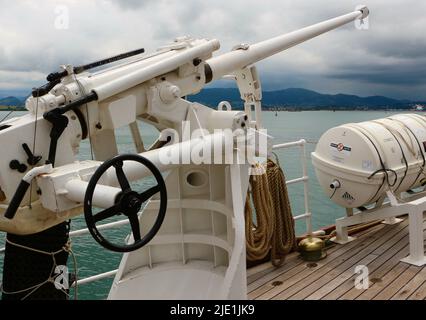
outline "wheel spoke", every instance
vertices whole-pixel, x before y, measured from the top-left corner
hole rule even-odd
[[[128,217],[129,221],[131,226],[131,228],[135,242],[141,240],[140,228],[138,216],[137,214],[133,214],[129,216]]]
[[[118,181],[123,191],[126,191],[131,189],[129,183],[129,182],[123,171],[123,163],[124,162],[120,161],[115,164],[114,165],[115,168]]]
[[[157,186],[152,187],[149,189],[139,194],[138,198],[143,202],[147,201],[149,199],[154,195],[160,191],[160,189],[159,185],[155,185]]]
[[[95,223],[106,219],[114,216],[120,213],[117,205],[116,205],[109,208],[105,209],[93,216],[94,221]]]

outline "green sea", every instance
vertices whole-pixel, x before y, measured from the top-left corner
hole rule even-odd
[[[324,195],[316,179],[311,162],[310,153],[314,150],[316,142],[325,131],[332,127],[349,122],[357,122],[381,118],[402,112],[368,111],[306,111],[302,112],[262,112],[264,126],[268,129],[268,133],[274,137],[274,144],[298,140],[302,138],[308,141],[307,148],[307,156],[308,172],[310,180],[309,185],[309,202],[312,215],[312,222],[314,230],[334,223],[335,219],[344,216],[344,210],[333,203]],[[75,252],[78,264],[78,278],[82,278],[116,269],[120,263],[121,254],[110,252],[103,248],[94,241],[89,234],[72,240],[73,251]],[[278,158],[288,180],[302,176],[299,147],[277,151]],[[78,291],[79,299],[106,299],[112,282],[112,278],[79,286]],[[304,212],[303,184],[289,185],[289,192],[294,216]],[[123,128],[116,131],[119,153],[134,152],[132,139],[128,128]],[[154,128],[140,122],[140,128],[146,145],[151,144],[158,135]],[[128,228],[124,228],[105,231],[108,237],[122,240],[128,233]],[[80,148],[81,159],[90,159],[90,148],[88,142],[84,141]],[[76,230],[85,227],[85,222],[82,215],[72,221],[72,229]],[[305,225],[303,220],[297,222],[296,226],[298,234],[305,233]],[[0,233],[0,248],[4,246],[5,233]],[[3,266],[3,260],[0,253],[0,273]],[[69,259],[69,268],[73,270],[72,259]],[[16,116],[24,114],[23,112],[16,112],[11,116]],[[1,119],[9,112],[0,112]]]

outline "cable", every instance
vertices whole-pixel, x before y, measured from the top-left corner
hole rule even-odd
[[[36,147],[37,126],[38,122],[38,117],[39,99],[39,91],[40,89],[38,87],[37,92],[36,104],[35,117],[35,121],[33,139],[33,147],[32,154],[35,155]],[[28,206],[31,210],[32,208],[32,194],[33,180],[31,180],[29,196],[29,202]]]
[[[423,150],[419,141],[417,137],[411,129],[401,121],[396,119],[388,118],[391,120],[399,123],[403,125],[412,135],[415,139],[419,148],[420,153],[422,157],[423,163],[421,167],[421,171],[418,174],[412,185],[408,188],[410,189],[412,188],[414,184],[415,184],[422,173],[424,173],[424,172],[426,165],[426,159],[424,155]]]
[[[331,196],[330,197],[331,200],[334,196],[338,188],[334,188],[334,190]]]
[[[407,159],[404,151],[400,142],[396,136],[388,126],[380,122],[372,120],[374,121],[371,121],[382,126],[392,135],[398,144],[405,164],[405,171],[403,176],[398,185],[394,190],[398,190],[399,186],[400,187],[407,175],[409,167]],[[402,138],[409,148],[408,144],[403,137]],[[394,185],[391,186],[388,180],[388,185],[391,187],[393,187]],[[396,181],[395,179],[394,184],[396,184],[397,176],[396,177]],[[396,172],[394,170],[394,172],[396,176]],[[369,180],[371,177],[370,175]]]
[[[0,120],[0,124],[1,123],[8,118],[10,114],[11,114],[16,110],[11,110],[7,115]]]
[[[380,165],[381,163],[382,169],[380,170],[384,170],[384,174],[385,173],[383,178],[382,183],[377,190],[373,197],[369,199],[374,199],[382,188],[386,181],[389,185],[389,179],[387,171],[380,153],[377,147],[370,137],[357,127],[353,128],[356,129],[358,131],[367,138],[375,149],[379,159]],[[397,173],[394,170],[395,174]]]
[[[384,169],[379,169],[372,173],[368,178],[369,180],[375,176],[377,174],[381,172],[384,172],[386,177],[387,183],[390,187],[392,187],[396,184],[398,177],[396,171],[392,169],[386,168]],[[389,182],[389,178],[388,171],[393,173],[395,176],[395,178],[392,184]]]

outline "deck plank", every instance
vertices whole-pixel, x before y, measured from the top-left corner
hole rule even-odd
[[[336,245],[328,249],[328,256],[323,260],[313,263],[304,262],[296,253],[289,254],[286,262],[281,268],[275,268],[269,263],[251,269],[248,273],[248,296],[252,299],[350,299],[368,300],[411,299],[426,299],[426,267],[417,267],[399,261],[409,254],[409,245],[408,218],[399,224],[393,225],[379,225],[359,233],[356,240],[344,245]],[[369,290],[359,290],[354,287],[354,282],[357,275],[354,271],[357,265],[367,265],[369,272]],[[426,220],[424,224],[426,235]]]
[[[381,278],[377,278],[378,282],[373,283],[371,286],[357,297],[356,300],[372,300],[389,285],[409,268],[410,265],[399,262],[399,258],[396,265],[387,273]]]
[[[326,299],[324,300],[338,299],[344,293],[352,289],[355,289],[355,278],[359,275],[355,273],[355,266],[353,265],[340,275],[333,279],[329,279],[330,274],[328,277],[329,281],[322,287],[308,297],[308,299]],[[366,265],[371,276],[372,272],[376,270],[397,253],[404,249],[408,252],[408,242],[406,239],[404,232],[399,232],[387,245],[388,249],[381,255],[377,255],[375,250],[372,254],[375,258],[370,261],[360,261],[355,265]],[[386,247],[384,246],[380,248]],[[333,292],[333,294],[329,293]]]
[[[339,247],[343,249],[346,247],[351,249],[345,251],[342,255],[337,258],[330,255],[322,261],[318,268],[315,268],[309,272],[306,271],[302,272],[297,276],[285,282],[284,286],[280,286],[272,289],[260,297],[260,299],[287,299],[296,294],[326,274],[335,271],[340,273],[347,269],[350,263],[355,263],[368,255],[373,251],[384,244],[396,234],[400,232],[406,227],[406,223],[404,222],[389,230],[384,230],[385,228],[376,233],[367,236],[345,245]],[[344,270],[341,269],[343,265]]]
[[[409,253],[409,247],[408,230],[404,238],[401,242],[407,243],[407,247],[403,250],[399,252],[393,257],[390,259],[374,272],[370,274],[370,280],[375,279],[379,281],[370,285],[369,289],[365,290],[358,290],[353,288],[339,299],[347,299],[352,300],[356,299],[363,300],[367,300],[374,299],[380,292],[387,291],[387,286],[390,285],[397,278],[408,269],[409,265],[400,262],[400,260],[407,256]]]
[[[248,292],[252,293],[253,296],[257,295],[253,291],[270,282],[276,281],[276,278],[288,271],[294,267],[302,265],[302,264],[306,266],[306,262],[299,258],[299,254],[295,252],[287,256],[285,264],[281,267],[277,268],[273,266],[270,262],[264,264],[265,267],[263,268],[258,265],[257,270],[262,270],[257,272],[250,272],[250,275],[248,277]],[[370,234],[375,237],[379,237],[382,232],[376,233],[383,228],[383,225],[379,225],[374,227],[369,230],[365,230],[359,233],[359,236]],[[340,251],[338,252],[349,250],[356,244],[350,243],[342,249],[342,246],[338,245],[334,245],[331,247],[327,248],[328,255],[332,254],[335,251]]]
[[[426,279],[426,267],[423,267],[421,271],[404,286],[390,299],[393,300],[404,300],[409,299],[412,294],[414,294],[419,287],[422,286]]]
[[[408,240],[406,239],[406,235],[404,231],[398,233],[394,239],[398,242],[399,241],[396,245],[373,261],[371,264],[367,265],[370,275],[369,273],[370,278],[378,268],[394,255],[394,253],[404,249],[408,251],[408,246],[407,248]],[[357,275],[353,273],[351,277],[337,287],[332,290],[325,295],[322,299],[327,300],[336,300],[340,298],[342,299],[342,296],[355,289],[354,282]],[[359,290],[356,288],[358,294],[353,297],[354,298],[360,294]],[[372,253],[378,255],[378,250],[376,250]],[[344,298],[347,299],[347,297]]]
[[[409,299],[414,300],[426,300],[426,280],[409,298]]]
[[[404,238],[404,229],[385,242],[384,245],[377,247],[377,249],[370,252],[364,250],[362,254],[369,254],[363,257],[361,253],[352,257],[343,264],[327,273],[325,275],[290,298],[299,300],[302,299],[321,299],[326,294],[350,278],[355,274],[355,266],[361,265],[368,266],[378,259],[387,259],[392,256],[406,244],[401,243],[401,238]],[[374,254],[380,247],[386,254],[380,255]]]
[[[254,299],[260,297],[261,295],[271,291],[270,294],[276,294],[298,281],[300,277],[307,276],[330,261],[336,259],[341,255],[356,248],[364,245],[372,239],[377,239],[384,235],[385,231],[381,232],[380,230],[376,233],[371,233],[371,236],[367,231],[365,239],[359,243],[352,242],[344,246],[335,246],[328,251],[328,256],[327,258],[316,263],[316,267],[312,269],[311,264],[305,262],[301,262],[297,267],[286,273],[281,273],[277,276],[273,273],[267,277],[266,283],[262,278],[258,281],[262,285],[258,285],[256,289],[252,290],[249,290],[249,298]],[[302,261],[297,253],[291,258]],[[275,284],[280,281],[284,283],[277,289]]]
[[[403,287],[417,275],[422,268],[420,267],[414,266],[412,265],[407,268],[407,270],[394,280],[390,285],[386,287],[386,290],[382,290],[379,294],[374,297],[374,300],[389,300]]]

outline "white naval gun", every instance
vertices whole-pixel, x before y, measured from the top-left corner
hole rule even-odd
[[[177,153],[183,156],[199,150],[215,152],[215,146],[220,145],[222,150],[232,150],[233,159],[244,159],[237,141],[242,137],[249,149],[254,149],[256,155],[267,156],[270,149],[262,153],[260,146],[268,145],[267,137],[261,134],[261,87],[255,63],[324,33],[356,20],[366,18],[369,12],[366,6],[359,6],[355,11],[293,32],[251,45],[243,44],[236,46],[231,52],[213,56],[220,46],[219,40],[180,38],[151,54],[140,56],[142,49],[81,67],[63,66],[61,71],[48,75],[48,84],[33,91],[33,96],[26,101],[27,115],[2,122],[0,129],[0,142],[5,148],[0,165],[0,230],[19,235],[30,235],[50,228],[84,212],[90,234],[104,247],[117,252],[125,252],[109,296],[110,299],[155,298],[205,299],[246,298],[244,207],[250,173],[248,160],[214,163],[206,161],[195,161],[172,163],[164,161],[164,155]],[[186,100],[186,96],[198,93],[207,84],[227,76],[235,79],[244,103],[244,111],[234,111],[225,103],[217,110]],[[123,244],[112,243],[102,235],[96,224],[120,213],[128,218],[132,232]],[[136,153],[119,155],[114,130],[129,125],[135,146]],[[159,140],[146,150],[136,121],[148,122],[160,131]],[[89,138],[95,160],[78,161],[80,142]],[[131,183],[147,176],[154,176],[155,185],[142,192],[135,191]],[[194,139],[184,139],[186,129],[191,133],[202,128],[203,133]],[[93,73],[90,69],[115,61],[121,61],[110,67]],[[228,140],[221,128],[239,132]],[[93,207],[102,208],[95,214]]]

